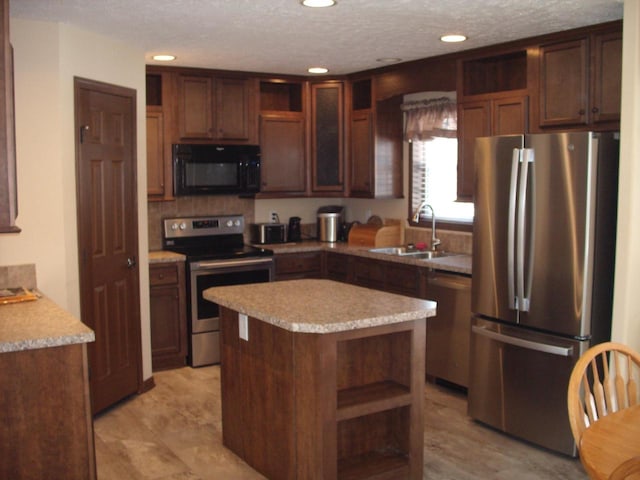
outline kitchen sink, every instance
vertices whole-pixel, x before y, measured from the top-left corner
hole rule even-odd
[[[385,247],[370,249],[369,251],[373,253],[378,253],[396,256],[410,256],[411,258],[424,259],[432,259],[450,256],[456,254],[442,251],[420,250],[413,248],[408,248],[403,246],[401,247]]]

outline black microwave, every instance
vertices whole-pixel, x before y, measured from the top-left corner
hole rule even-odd
[[[260,150],[258,145],[220,145],[188,144],[174,144],[172,148],[173,152],[173,163],[174,195],[178,196],[191,195],[238,194],[250,195],[259,192],[260,186]]]

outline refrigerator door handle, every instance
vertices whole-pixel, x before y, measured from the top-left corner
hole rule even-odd
[[[541,343],[510,336],[479,326],[472,326],[472,332],[479,335],[504,343],[527,349],[560,356],[569,357],[573,355],[573,347],[563,347]]]
[[[519,311],[529,312],[529,299],[525,292],[525,254],[527,226],[526,222],[527,216],[527,189],[529,166],[534,160],[534,149],[526,148],[521,150],[521,157],[520,179],[518,189],[518,204],[516,240],[517,251],[516,254],[516,281],[517,307]]]
[[[508,289],[509,307],[515,310],[518,306],[515,290],[515,239],[516,211],[517,189],[517,183],[519,166],[521,159],[522,149],[514,148],[512,158],[510,185],[509,194],[508,217],[507,263],[507,269],[508,279],[507,277]]]

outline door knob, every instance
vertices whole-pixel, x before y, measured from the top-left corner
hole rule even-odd
[[[128,257],[127,260],[127,268],[134,268],[136,265],[136,261],[135,257]]]

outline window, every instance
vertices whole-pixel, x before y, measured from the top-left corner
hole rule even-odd
[[[454,92],[426,92],[425,93],[406,96],[402,108],[405,114],[405,140],[410,141],[410,168],[412,173],[410,214],[411,218],[424,202],[432,207],[437,220],[454,223],[470,225],[473,219],[473,203],[457,202],[457,110]],[[419,217],[420,222],[431,220],[432,210],[422,208]]]
[[[438,221],[461,223],[472,223],[474,212],[473,202],[457,202],[457,139],[453,138],[435,137],[427,141],[418,140],[410,143],[411,155],[412,183],[411,209],[412,215],[423,201],[431,205]],[[423,209],[420,216],[420,221],[426,221],[431,219],[431,211]]]

